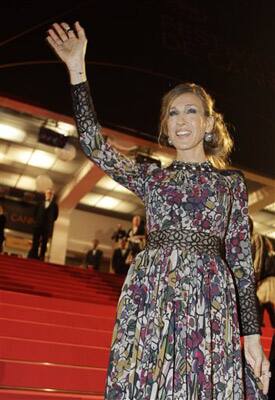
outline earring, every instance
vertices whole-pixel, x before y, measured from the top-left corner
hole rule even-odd
[[[168,143],[171,147],[173,144],[170,138],[168,138]]]
[[[213,139],[213,133],[211,132],[206,132],[204,138],[204,140],[208,143],[210,143]]]

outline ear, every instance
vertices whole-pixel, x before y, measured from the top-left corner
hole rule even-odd
[[[214,123],[215,121],[213,116],[209,116],[208,118],[207,116],[206,125],[206,131],[207,133],[212,132],[214,125]]]

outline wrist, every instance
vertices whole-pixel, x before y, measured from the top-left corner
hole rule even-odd
[[[260,343],[260,336],[261,338],[260,334],[254,334],[250,335],[244,336],[244,341],[247,342],[255,342],[259,341]]]
[[[83,67],[68,67],[68,70],[71,84],[76,84],[87,81],[86,72],[85,66],[81,66]]]

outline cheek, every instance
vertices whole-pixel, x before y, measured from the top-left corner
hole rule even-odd
[[[167,121],[167,132],[168,134],[172,132],[174,128],[175,124],[175,121],[171,119]]]
[[[204,133],[206,128],[205,125],[205,121],[201,118],[197,118],[199,119],[194,119],[191,123],[193,127],[196,131],[198,133]]]

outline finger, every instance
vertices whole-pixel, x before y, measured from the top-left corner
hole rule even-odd
[[[79,22],[78,21],[74,24],[75,28],[75,29],[79,38],[84,39],[86,39],[85,31],[81,26]]]
[[[261,376],[261,372],[262,360],[261,358],[257,358],[255,361],[254,369],[254,373],[256,377],[260,377]]]
[[[270,380],[270,376],[268,373],[264,375],[262,375],[261,380],[263,387],[263,393],[266,394],[268,393],[269,386]]]
[[[53,26],[54,30],[59,37],[63,42],[67,40],[67,34],[65,30],[60,24],[56,23],[55,23],[51,26]]]
[[[263,393],[266,394],[268,393],[270,378],[270,363],[268,359],[267,359],[264,354],[264,359],[262,365],[262,374],[261,379],[263,386]]]
[[[48,37],[47,35],[46,40],[53,49],[57,52],[59,48],[59,46],[49,35]]]
[[[248,351],[245,351],[245,358],[247,362],[251,367],[253,370],[254,368],[255,362],[253,358]]]
[[[76,36],[73,30],[71,28],[68,32],[67,30],[67,34],[69,38],[76,38]]]
[[[49,29],[48,34],[52,41],[57,45],[61,45],[63,42],[60,38],[55,32],[53,29]]]
[[[61,22],[61,25],[64,30],[65,31],[68,38],[74,38],[76,37],[74,32],[73,29],[70,28],[69,24],[63,22],[62,24]]]
[[[68,23],[64,22],[63,22],[60,24],[61,26],[65,31],[66,32],[70,30],[70,25]]]

